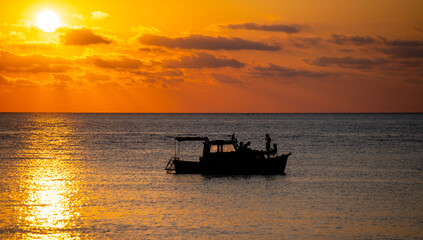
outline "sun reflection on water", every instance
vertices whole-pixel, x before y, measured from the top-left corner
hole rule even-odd
[[[15,193],[14,200],[18,203],[15,207],[15,214],[17,214],[17,225],[19,229],[15,229],[14,238],[63,239],[79,239],[78,223],[81,214],[78,210],[84,203],[84,197],[79,192],[81,185],[81,180],[78,175],[81,171],[77,161],[73,161],[73,158],[78,155],[72,147],[76,144],[71,141],[75,141],[71,120],[62,116],[51,114],[44,115],[34,115],[34,119],[26,140],[25,140],[28,147],[16,154],[24,157],[17,170],[19,172],[16,177],[19,182],[20,193]]]

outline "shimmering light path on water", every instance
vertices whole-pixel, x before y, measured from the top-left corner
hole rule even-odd
[[[153,239],[176,238],[225,239],[232,238],[255,239],[320,239],[359,238],[384,239],[388,238],[423,239],[423,174],[421,170],[423,158],[423,114],[112,114],[5,114],[0,115],[0,239],[88,239],[131,239],[142,238]],[[269,133],[281,152],[294,152],[289,159],[285,176],[213,176],[165,174],[164,167],[174,152],[173,137],[183,135],[208,136],[212,139],[224,138],[235,132],[241,142],[252,141],[252,148],[264,149],[264,134]],[[201,152],[201,144],[183,147],[184,157],[197,159]]]

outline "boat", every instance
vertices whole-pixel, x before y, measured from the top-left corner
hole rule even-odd
[[[165,168],[167,173],[186,174],[201,174],[224,175],[259,175],[278,174],[285,175],[285,171],[287,160],[291,153],[278,155],[275,144],[275,151],[264,151],[249,149],[249,143],[245,144],[239,143],[233,134],[229,140],[209,140],[208,137],[175,137],[175,154],[168,162]],[[203,152],[198,161],[186,160],[179,159],[179,143],[189,141],[199,141],[204,143]]]

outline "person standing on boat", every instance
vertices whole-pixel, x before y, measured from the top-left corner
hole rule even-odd
[[[235,134],[232,134],[231,141],[235,143],[234,144],[235,150],[239,150],[240,148],[238,144],[238,142],[235,136]]]
[[[265,135],[266,141],[266,154],[268,158],[270,158],[271,146],[271,139],[269,134],[267,134]]]

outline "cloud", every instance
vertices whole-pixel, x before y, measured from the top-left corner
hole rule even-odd
[[[328,41],[339,45],[351,44],[358,45],[365,45],[370,44],[377,43],[377,40],[374,38],[367,36],[348,36],[344,35],[332,34],[331,39]]]
[[[300,70],[289,68],[284,67],[277,65],[269,63],[267,66],[255,66],[251,69],[253,69],[253,74],[259,75],[263,77],[274,77],[278,78],[281,77],[286,78],[297,77],[301,76],[302,77],[324,77],[330,75],[330,73],[322,72],[316,72],[305,70]]]
[[[54,80],[54,82],[49,85],[57,89],[65,89],[71,87],[74,81],[71,76],[64,74],[51,74]]]
[[[63,72],[72,68],[68,65],[72,62],[66,59],[55,57],[49,57],[41,55],[25,55],[21,56],[8,52],[4,51],[0,51],[0,71],[11,72],[29,72],[33,73],[46,72],[53,72],[57,73],[59,72]]]
[[[381,52],[390,56],[390,57],[397,58],[423,58],[423,41],[415,40],[386,40],[385,38],[379,37],[383,42],[386,47],[378,49]]]
[[[423,58],[423,41],[417,40],[403,40],[399,39],[395,40],[387,40],[386,38],[379,36],[375,38],[367,36],[350,36],[334,34],[331,37],[330,42],[340,45],[345,45],[349,44],[356,45],[360,46],[365,45],[377,44],[377,48],[375,50],[384,54],[388,55],[393,58]],[[349,62],[353,62],[353,59],[343,59],[344,61]],[[353,64],[347,63],[347,65],[355,65]],[[372,61],[369,61],[369,64],[372,64]],[[327,59],[323,59],[324,61],[329,60]]]
[[[154,52],[165,53],[166,51],[160,48],[140,48],[137,50],[145,52]]]
[[[184,79],[182,78],[160,78],[160,80],[164,82],[169,84],[180,83],[184,82]]]
[[[357,58],[346,56],[348,57],[319,57],[315,59],[305,59],[304,62],[305,62],[312,65],[323,66],[334,66],[332,65],[338,66],[343,68],[362,69],[368,69],[378,65],[382,65],[388,63],[388,60],[380,58],[373,59],[365,58]]]
[[[102,36],[93,33],[91,30],[87,29],[67,29],[65,33],[65,34],[60,36],[61,42],[65,45],[79,45],[84,46],[82,45],[99,44],[110,44],[112,41]]]
[[[140,43],[147,45],[163,46],[169,48],[192,49],[220,50],[249,50],[272,51],[276,51],[281,49],[281,47],[277,45],[270,45],[263,43],[245,40],[240,38],[213,37],[209,36],[197,35],[192,35],[187,37],[173,38],[169,38],[164,36],[160,36],[149,34],[145,34],[138,38]]]
[[[55,81],[56,80],[57,80],[64,83],[65,82],[72,82],[73,80],[71,76],[63,74],[52,74],[52,75]]]
[[[50,85],[56,88],[64,89],[70,87],[74,81],[73,80],[71,76],[64,74],[51,74],[52,78],[53,76],[54,82]]]
[[[92,12],[91,15],[91,19],[98,20],[103,19],[108,17],[109,15],[110,14],[99,11],[94,11],[96,12]]]
[[[330,39],[327,41],[340,45],[352,44],[357,45],[363,45],[376,44],[388,46],[393,47],[423,47],[423,41],[417,40],[400,40],[402,39],[394,40],[387,40],[386,38],[379,36],[376,38],[371,37],[367,36],[349,36],[336,34],[332,34]]]
[[[4,89],[8,88],[9,87],[17,87],[15,86],[22,87],[32,87],[37,85],[37,84],[33,82],[23,78],[17,78],[13,79],[11,78],[7,78],[1,75],[0,76],[0,86],[4,87]],[[1,92],[1,88],[0,90]]]
[[[157,80],[169,83],[177,83],[184,82],[183,78],[184,74],[181,70],[177,69],[171,69],[173,70],[155,71],[140,71],[132,72],[138,76],[142,76],[143,78],[143,82],[146,83],[153,83],[159,81]]]
[[[301,30],[301,26],[292,24],[290,25],[274,24],[268,25],[252,23],[243,23],[241,24],[230,24],[223,27],[226,27],[231,29],[235,29],[256,30],[262,31],[279,32],[283,32],[291,34],[294,33],[299,33]]]
[[[109,75],[108,75],[97,73],[87,72],[84,77],[89,81],[92,82],[107,81],[111,80],[111,76]]]
[[[95,57],[91,58],[95,66],[102,68],[107,68],[119,70],[128,69],[137,69],[143,65],[143,64],[140,60],[127,57],[128,56],[120,56],[119,58],[111,59],[104,59],[97,57]]]
[[[387,40],[384,38],[380,37],[380,38],[384,43],[384,44],[388,46],[401,47],[423,47],[423,41],[415,40]]]
[[[179,77],[184,76],[184,73],[182,71],[178,70],[171,70],[169,71],[163,71],[155,73],[157,75],[162,76],[175,77]]]
[[[0,86],[10,85],[8,84],[10,84],[9,80],[5,77],[1,75],[0,76]]]
[[[240,80],[234,77],[226,75],[220,74],[213,74],[214,79],[218,82],[220,83],[227,84],[241,84],[244,83]]]
[[[403,67],[410,68],[410,67],[414,68],[421,67],[423,65],[423,61],[419,60],[410,60],[406,59],[408,60],[402,60],[398,61],[399,65]]]
[[[170,68],[218,68],[223,67],[240,68],[245,66],[245,64],[234,59],[221,58],[217,58],[213,55],[207,53],[201,52],[203,53],[198,53],[194,55],[188,56],[183,56],[176,60],[172,60],[167,62],[164,66]]]
[[[379,49],[379,51],[390,56],[394,58],[423,58],[423,48],[403,47],[394,47],[392,48],[385,48]]]
[[[320,43],[321,39],[320,37],[301,37],[303,38],[298,38],[292,39],[290,40],[292,44],[298,48],[307,49]]]
[[[337,50],[340,52],[347,53],[349,53],[354,52],[354,50],[352,49],[345,48]]]

